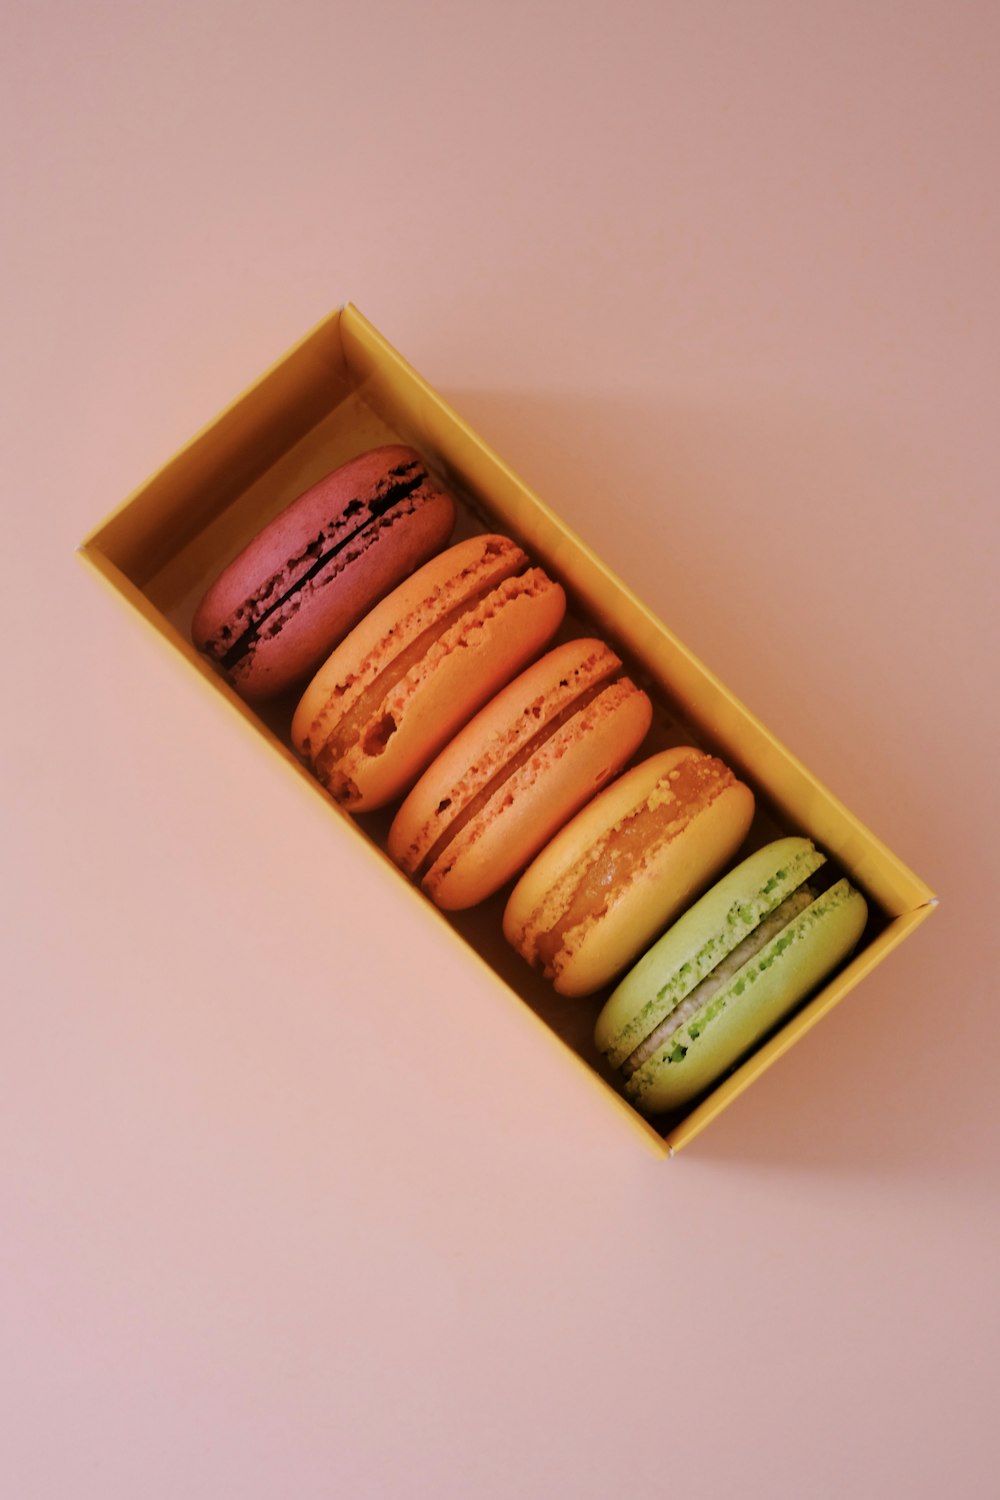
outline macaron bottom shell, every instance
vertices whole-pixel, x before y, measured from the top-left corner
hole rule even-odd
[[[815,900],[733,976],[718,993],[625,1081],[625,1093],[643,1114],[670,1112],[690,1102],[714,1083],[760,1041],[848,955],[861,936],[867,919],[867,905],[862,895],[843,879]]]

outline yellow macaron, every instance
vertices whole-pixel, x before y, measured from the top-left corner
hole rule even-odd
[[[592,994],[620,973],[732,857],[748,831],[754,813],[754,795],[721,760],[690,747],[676,747],[649,758],[615,782],[566,825],[525,872],[512,893],[504,915],[504,935],[528,962],[541,969],[561,994]]]

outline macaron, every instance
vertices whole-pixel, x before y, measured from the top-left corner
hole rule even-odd
[[[192,621],[192,637],[246,700],[259,701],[274,696],[315,670],[332,648],[380,598],[448,542],[455,520],[454,502],[433,481],[419,455],[409,447],[394,445],[371,450],[327,475],[278,514],[223,571],[204,595]]]
[[[806,838],[788,837],[770,844],[748,857],[679,918],[620,983],[600,1013],[595,1030],[596,1045],[614,1067],[623,1069],[625,1093],[643,1113],[671,1111],[697,1097],[743,1056],[851,952],[864,928],[868,911],[864,897],[843,878],[820,892],[811,882],[826,860]]]
[[[623,671],[621,659],[602,641],[581,638],[555,648],[516,678],[467,724],[424,773],[398,811],[388,834],[389,855],[442,909],[461,910],[486,899],[522,869],[568,819],[622,768],[644,739],[653,714],[649,698]]]
[[[691,747],[677,747],[652,756],[607,788],[563,828],[524,873],[510,896],[502,922],[507,940],[531,964],[540,969],[562,995],[592,994],[620,973],[733,856],[748,831],[754,813],[754,795],[721,760]]]
[[[291,739],[338,802],[353,811],[374,810],[402,794],[464,723],[546,646],[562,620],[566,604],[564,591],[508,537],[483,534],[460,543],[431,560],[378,604],[332,654],[307,688],[294,715]]]

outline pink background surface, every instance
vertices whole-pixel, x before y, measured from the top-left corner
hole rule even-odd
[[[998,307],[998,10],[984,3],[359,5],[31,3],[5,10],[3,352],[5,576],[15,588],[3,705],[5,998],[0,1056],[0,1494],[12,1497],[278,1497],[985,1496],[997,1494],[997,1198],[995,826]],[[256,745],[71,556],[91,525],[326,311],[350,297],[808,764],[942,894],[941,912],[679,1160],[657,1164],[600,1098],[367,862],[350,861],[289,776],[264,774]]]

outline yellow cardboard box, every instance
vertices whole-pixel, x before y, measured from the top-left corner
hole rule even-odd
[[[501,896],[469,913],[443,916],[416,889],[413,893],[447,940],[460,942],[531,1008],[542,1035],[559,1037],[591,1079],[661,1154],[682,1147],[833,1006],[934,909],[934,894],[793,757],[766,729],[510,470],[350,304],[328,317],[101,524],[80,547],[83,556],[190,664],[314,791],[318,808],[342,822],[346,849],[374,851],[401,880],[383,852],[386,823],[364,831],[336,806],[296,759],[288,743],[288,719],[272,708],[250,709],[190,644],[189,623],[199,597],[220,568],[277,511],[327,471],[369,447],[399,439],[417,446],[463,502],[463,526],[511,532],[568,588],[573,625],[607,636],[649,686],[657,706],[649,749],[692,741],[721,754],[755,788],[761,809],[753,832],[757,843],[791,830],[806,833],[833,855],[868,895],[872,918],[854,958],[803,1008],[696,1107],[658,1130],[640,1118],[613,1088],[592,1046],[591,1032],[599,1001],[566,1004],[505,945],[500,932]]]

